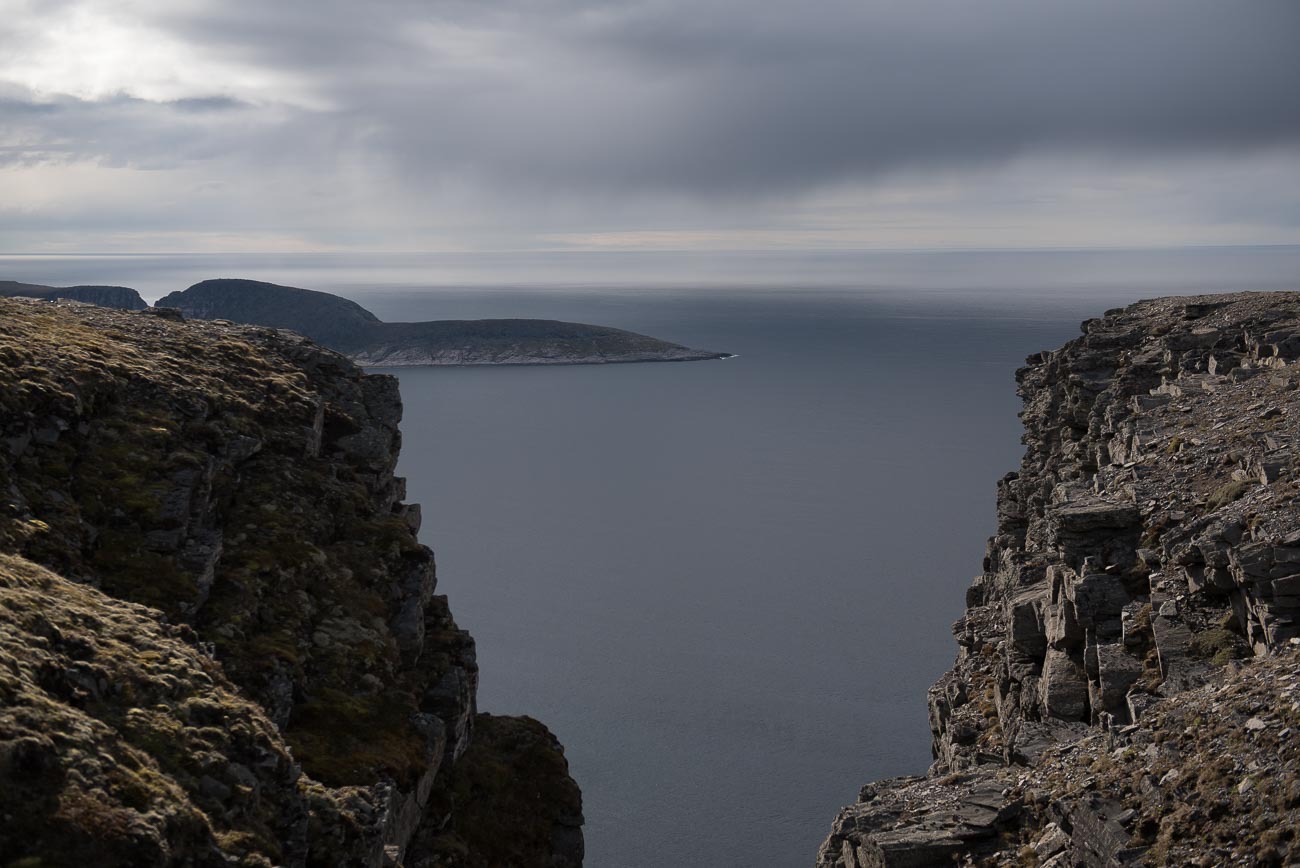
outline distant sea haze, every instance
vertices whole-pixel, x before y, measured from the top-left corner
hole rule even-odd
[[[371,307],[373,292],[479,289],[508,291],[545,288],[602,292],[611,288],[692,290],[704,287],[742,290],[832,288],[854,291],[952,291],[960,294],[1022,292],[1043,300],[1085,298],[1091,293],[1183,294],[1244,289],[1294,290],[1300,270],[1300,245],[1283,246],[1207,247],[1160,250],[1002,250],[935,252],[799,252],[779,250],[742,252],[670,251],[567,251],[475,253],[337,254],[270,253],[254,254],[0,254],[0,278],[57,285],[120,283],[137,288],[148,302],[208,278],[248,278],[339,293]],[[484,307],[485,299],[478,295],[463,308],[465,316],[497,317],[501,309]],[[436,318],[462,318],[450,311]],[[395,316],[377,311],[384,320]]]
[[[249,277],[343,294],[388,320],[537,317],[608,325],[739,354],[728,362],[541,368],[418,368],[398,370],[405,406],[401,472],[426,515],[421,538],[437,551],[441,592],[478,641],[482,710],[537,716],[559,735],[584,794],[588,864],[594,867],[810,866],[835,814],[865,780],[924,771],[929,762],[924,691],[955,656],[949,631],[994,525],[994,482],[1018,464],[1021,450],[1013,372],[1030,355],[1076,336],[1080,321],[1145,296],[1224,290],[1298,288],[1300,247],[1187,251],[737,257],[526,257],[497,263],[466,257],[1,257],[0,278],[64,285],[89,282],[134,285],[150,300],[208,277]]]

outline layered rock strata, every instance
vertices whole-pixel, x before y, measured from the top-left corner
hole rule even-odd
[[[999,482],[997,527],[954,632],[960,650],[955,666],[928,692],[934,761],[927,775],[872,784],[838,818],[817,859],[822,868],[948,864],[1072,866],[1290,864],[1300,856],[1294,831],[1300,821],[1300,710],[1294,646],[1300,643],[1300,293],[1249,294],[1147,300],[1083,323],[1083,335],[1058,350],[1037,354],[1017,373],[1027,449],[1020,469]]]
[[[475,738],[477,669],[473,639],[457,626],[436,586],[433,554],[417,541],[420,508],[404,502],[404,481],[395,476],[401,406],[394,378],[365,375],[347,359],[292,333],[232,324],[184,322],[175,311],[118,312],[74,303],[0,300],[0,864],[114,865],[475,866],[490,860],[467,843],[482,839],[472,817],[492,815],[494,845],[514,864],[581,864],[581,801],[558,744],[535,722],[517,724],[534,732],[532,762],[520,766],[513,751],[482,744],[470,769],[498,764],[513,770],[468,794],[453,785]]]

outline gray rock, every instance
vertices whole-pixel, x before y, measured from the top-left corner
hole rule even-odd
[[[1126,651],[1123,644],[1107,644],[1096,647],[1099,677],[1097,689],[1092,703],[1094,711],[1105,711],[1113,715],[1122,723],[1130,721],[1130,714],[1127,699],[1128,692],[1141,676],[1143,671],[1142,663]]]
[[[1045,715],[1068,721],[1086,719],[1088,708],[1088,684],[1083,665],[1065,652],[1051,647],[1046,654],[1042,677],[1042,704]]]
[[[1218,631],[1236,632],[1258,654],[1277,653],[1300,635],[1300,504],[1292,495],[1294,435],[1286,420],[1300,418],[1300,399],[1289,360],[1300,356],[1300,294],[1243,294],[1141,302],[1084,323],[1082,336],[1059,350],[1035,354],[1015,376],[1024,402],[1025,454],[1019,469],[998,482],[997,530],[986,547],[982,574],[971,582],[959,628],[957,661],[928,694],[934,754],[931,779],[890,785],[866,804],[842,815],[820,858],[823,865],[895,864],[888,859],[976,862],[993,851],[992,864],[1014,864],[1021,854],[981,840],[961,842],[933,814],[941,805],[957,816],[940,783],[943,775],[990,774],[989,757],[1022,766],[1017,781],[1027,792],[1041,785],[1046,766],[1059,775],[1018,822],[1030,824],[1016,840],[1045,842],[1037,861],[1049,865],[1125,865],[1142,859],[1145,851],[1128,843],[1139,817],[1113,799],[1087,795],[1150,746],[1150,727],[1165,719],[1170,703],[1188,702],[1241,666],[1212,666],[1207,658],[1233,644]],[[1169,737],[1149,761],[1174,767],[1161,781],[1142,779],[1143,810],[1179,804],[1190,758],[1172,747],[1197,733],[1191,722]],[[1076,747],[1080,755],[1104,756],[1117,770],[1075,775],[1068,758]],[[1237,861],[1220,857],[1216,864],[1245,864],[1258,857],[1250,850],[1228,848]],[[1043,829],[1050,818],[1070,843],[1058,851],[1060,837]],[[1044,818],[1058,804],[1060,816]]]

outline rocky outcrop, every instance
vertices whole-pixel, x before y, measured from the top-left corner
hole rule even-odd
[[[1034,355],[1018,373],[1027,450],[1020,469],[999,483],[997,527],[954,633],[960,650],[955,666],[928,693],[935,760],[927,776],[876,783],[841,813],[819,855],[819,866],[897,866],[947,863],[1052,866],[1289,864],[1300,856],[1294,831],[1300,818],[1300,726],[1294,646],[1300,643],[1300,443],[1300,294],[1223,295],[1142,302],[1084,323],[1082,336],[1059,350]]]
[[[365,375],[345,358],[292,333],[226,323],[185,322],[173,311],[118,312],[75,303],[0,299],[0,817],[0,865],[24,859],[43,865],[123,865],[445,866],[478,864],[471,842],[483,839],[453,782],[475,739],[477,668],[472,638],[457,627],[436,586],[433,555],[418,542],[419,508],[404,503],[404,482],[395,476],[401,408],[395,379]],[[489,739],[477,752],[479,766],[498,759],[517,773],[493,778],[474,797],[512,806],[496,814],[499,845],[535,846],[535,828],[568,822],[553,851],[556,865],[570,865],[581,822],[580,802],[557,741],[538,741],[524,767]],[[519,800],[519,788],[563,797]]]
[[[578,364],[711,360],[729,357],[726,353],[701,351],[620,329],[577,323],[531,319],[447,320],[412,323],[386,323],[351,301],[326,293],[251,280],[221,279],[203,281],[182,292],[173,292],[158,301],[160,307],[178,308],[188,318],[219,319],[290,329],[345,354],[358,364],[373,367],[437,365]]]
[[[56,287],[8,281],[0,281],[0,296],[42,298],[48,300],[68,300],[79,301],[99,306],[127,310],[141,310],[148,307],[136,290],[128,287],[100,285],[81,285],[65,287]]]
[[[558,742],[545,726],[531,718],[478,714],[474,724],[474,738],[463,758],[453,769],[443,795],[451,800],[448,826],[422,835],[411,847],[416,859],[429,858],[466,868],[497,868],[501,866],[545,866],[549,868],[581,868],[584,854],[581,793],[569,777]]]

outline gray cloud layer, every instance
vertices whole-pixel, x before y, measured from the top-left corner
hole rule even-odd
[[[1028,154],[1070,154],[1147,161],[1163,155],[1247,159],[1259,154],[1300,154],[1300,4],[1290,0],[1080,0],[932,0],[925,2],[846,0],[495,0],[276,0],[226,0],[202,4],[127,4],[148,26],[190,48],[196,61],[262,72],[271,83],[260,88],[214,79],[173,100],[147,99],[132,91],[77,97],[0,80],[0,166],[95,160],[105,165],[163,168],[214,162],[227,173],[288,167],[329,175],[345,162],[417,190],[435,191],[448,182],[476,185],[496,196],[671,196],[735,201],[793,194],[910,170],[985,166]],[[17,15],[0,24],[0,46],[39,31],[42,22]],[[46,17],[83,5],[111,7],[114,0],[62,0],[39,7]]]
[[[536,186],[744,191],[803,186],[910,165],[996,159],[1031,148],[1241,149],[1300,144],[1300,114],[1293,89],[1300,78],[1300,4],[1286,0],[1240,3],[1200,0],[1152,2],[891,2],[719,0],[653,0],[621,3],[535,2],[462,3],[227,0],[198,14],[160,13],[158,23],[202,51],[306,78],[331,107],[297,130],[304,136],[364,135],[366,145],[419,177],[454,170]],[[202,158],[209,149],[186,140],[184,113],[240,108],[213,83],[214,92],[158,107],[151,121],[126,95],[93,105],[0,103],[0,119],[50,128],[67,143],[82,123],[94,132],[82,144],[107,151],[112,160],[158,160],[140,137],[108,126],[177,127],[155,150]],[[458,33],[470,41],[469,58],[451,55]]]

